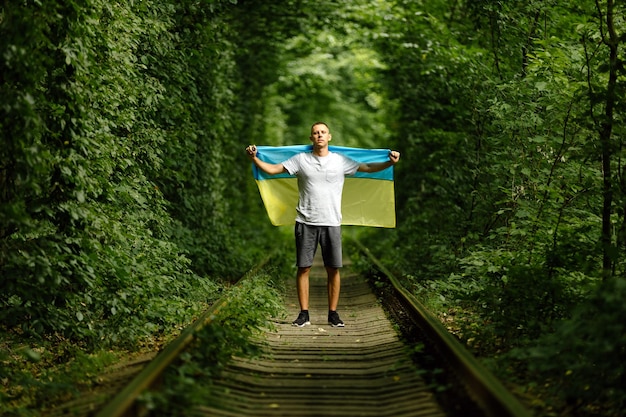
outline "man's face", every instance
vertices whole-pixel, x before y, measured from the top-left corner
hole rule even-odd
[[[319,146],[323,146],[327,145],[331,138],[328,127],[323,124],[317,124],[312,127],[310,139],[314,145]]]

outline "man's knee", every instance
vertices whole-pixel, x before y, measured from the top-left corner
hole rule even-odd
[[[299,276],[306,275],[310,272],[311,268],[311,266],[307,267],[298,267],[298,268],[297,272]]]
[[[329,280],[334,280],[339,278],[339,268],[335,267],[326,267],[327,276]]]

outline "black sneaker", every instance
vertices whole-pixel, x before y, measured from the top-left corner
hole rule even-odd
[[[335,311],[329,311],[328,318],[328,323],[333,327],[345,327],[344,323],[339,317],[338,313]]]
[[[292,322],[292,326],[303,327],[311,324],[310,321],[308,312],[302,311],[298,315],[297,319]]]

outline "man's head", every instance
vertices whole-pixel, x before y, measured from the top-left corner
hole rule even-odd
[[[328,144],[332,139],[329,128],[327,124],[323,122],[317,122],[312,125],[311,130],[311,134],[310,139],[314,145],[323,146]]]

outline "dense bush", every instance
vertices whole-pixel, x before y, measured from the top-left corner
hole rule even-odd
[[[181,321],[193,314],[197,301],[210,297],[216,286],[204,277],[229,272],[235,276],[246,265],[226,255],[240,237],[231,227],[236,216],[229,212],[227,182],[246,175],[227,162],[233,159],[225,149],[239,144],[233,140],[238,125],[237,104],[232,96],[239,86],[230,31],[223,18],[231,2],[208,3],[157,1],[124,3],[97,1],[25,2],[22,7],[3,7],[1,18],[2,125],[0,226],[1,322],[34,335],[59,334],[92,346],[103,341],[131,343],[169,323]]]
[[[595,354],[620,343],[619,332],[581,329],[602,326],[604,316],[616,318],[617,311],[600,288],[624,275],[624,168],[618,149],[622,148],[624,105],[617,97],[624,91],[622,59],[624,23],[620,16],[624,6],[611,1],[567,3],[525,2],[502,2],[488,0],[472,2],[399,2],[395,11],[385,14],[377,44],[388,67],[387,82],[399,107],[398,144],[404,155],[397,169],[398,194],[398,231],[382,243],[376,235],[373,240],[404,275],[406,284],[425,297],[476,352],[495,358],[490,363],[497,369],[507,369],[509,358],[500,354],[514,348],[546,343],[545,357],[567,351],[576,356],[581,369],[579,381],[599,378],[606,373],[596,363]],[[611,393],[612,413],[621,406],[619,381],[607,374],[607,385],[570,383],[566,397],[580,397],[579,408],[593,415],[592,397]],[[526,355],[526,365],[547,370],[527,378],[529,386],[546,383],[540,378],[551,377],[556,390],[569,379],[554,376],[567,365],[559,360],[553,368],[533,355]],[[585,317],[575,308],[587,299],[596,300],[594,319]],[[618,353],[606,360],[608,369],[620,369]],[[565,328],[576,329],[565,337]]]
[[[533,379],[547,381],[546,388],[560,403],[556,402],[555,407],[584,411],[590,404],[604,416],[620,415],[626,404],[625,376],[626,350],[626,331],[623,318],[626,313],[624,298],[626,294],[626,282],[622,279],[611,279],[606,282],[585,302],[574,309],[571,318],[558,323],[554,332],[541,336],[531,348],[513,351],[509,356],[515,361],[522,360]],[[516,379],[515,375],[508,376]]]

